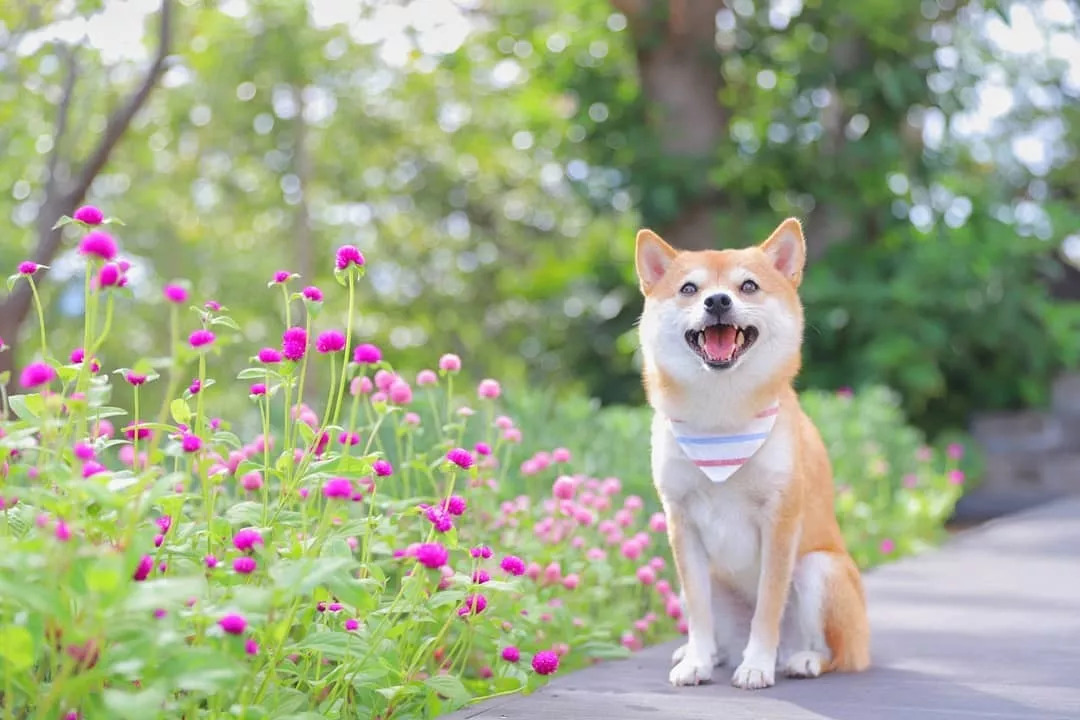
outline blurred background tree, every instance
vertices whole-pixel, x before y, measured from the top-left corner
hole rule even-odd
[[[786,214],[804,219],[813,255],[805,286],[809,325],[804,387],[884,383],[898,389],[917,424],[931,431],[962,425],[972,410],[1040,403],[1052,372],[1080,361],[1080,316],[1073,260],[1080,257],[1080,180],[1075,171],[1080,62],[1076,9],[1064,0],[1000,2],[841,0],[490,0],[179,2],[164,36],[160,0],[16,2],[0,7],[0,213],[9,220],[0,256],[5,268],[35,254],[53,266],[44,288],[56,352],[74,347],[82,298],[68,240],[47,260],[58,185],[70,206],[80,178],[134,99],[143,97],[85,189],[86,197],[129,223],[116,232],[134,269],[124,344],[104,349],[105,367],[131,366],[134,354],[153,357],[166,340],[160,286],[176,277],[190,280],[197,303],[212,297],[233,308],[242,332],[231,349],[238,367],[257,346],[277,343],[283,319],[265,282],[280,268],[328,288],[333,248],[354,242],[370,257],[370,277],[358,330],[403,364],[430,364],[446,350],[468,356],[470,373],[548,388],[554,397],[583,392],[607,402],[640,402],[633,324],[641,305],[632,270],[632,234],[645,223],[682,248],[727,247],[757,242]],[[0,364],[27,360],[35,349],[18,343],[27,307],[14,294],[0,308],[0,334],[17,352],[0,354]],[[317,319],[322,328],[344,322],[328,312]]]

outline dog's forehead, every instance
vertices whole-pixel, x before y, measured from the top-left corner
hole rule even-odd
[[[686,282],[692,282],[701,285],[717,282],[727,282],[752,272],[756,259],[752,250],[742,250],[702,251],[682,254],[677,258],[675,266],[676,274]]]

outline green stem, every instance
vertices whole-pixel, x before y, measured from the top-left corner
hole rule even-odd
[[[351,335],[353,320],[355,288],[355,274],[350,270],[348,274],[348,303],[346,329],[345,359],[339,385],[336,402],[334,407],[332,424],[336,424],[340,413],[346,380],[348,374],[345,370],[347,367],[350,349],[351,349]],[[330,414],[330,408],[328,407],[326,413]]]
[[[93,275],[93,263],[88,260],[86,266],[84,282],[84,312],[83,349],[84,355],[77,378],[75,393],[85,393],[89,380],[90,370],[93,360],[91,353],[91,341],[94,318],[93,306],[91,302],[91,286]],[[83,437],[86,433],[86,413],[81,413],[77,423],[77,437]]]
[[[27,279],[31,288],[35,308],[38,320],[42,352],[42,359],[46,361],[49,357],[47,345],[47,339],[42,305],[36,284],[32,276],[28,275]]]

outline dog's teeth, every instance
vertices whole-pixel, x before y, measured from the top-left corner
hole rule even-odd
[[[739,329],[736,334],[735,340],[735,344],[740,347],[744,344],[744,335],[743,330]]]
[[[704,348],[705,344],[705,332],[697,332],[697,343],[700,348]]]

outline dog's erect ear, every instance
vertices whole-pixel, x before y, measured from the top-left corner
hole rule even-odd
[[[783,221],[760,247],[769,257],[778,271],[791,281],[796,287],[800,284],[806,260],[806,246],[800,222],[792,217]]]
[[[642,292],[646,295],[660,281],[677,252],[653,231],[648,229],[640,229],[636,237],[636,268]]]

